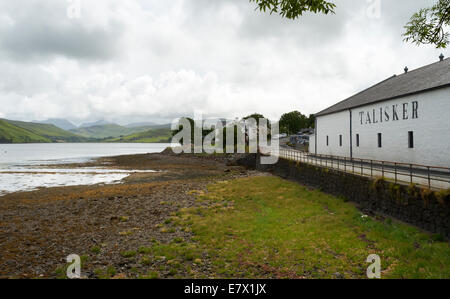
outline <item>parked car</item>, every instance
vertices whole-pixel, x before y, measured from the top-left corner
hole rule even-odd
[[[309,135],[294,135],[290,137],[290,143],[296,145],[294,144],[299,144],[304,145],[309,144]]]

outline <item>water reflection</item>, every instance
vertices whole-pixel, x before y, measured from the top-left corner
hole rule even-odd
[[[44,169],[46,168],[32,169],[21,168],[19,169],[9,169],[4,171],[0,171],[0,196],[9,193],[20,191],[30,191],[45,187],[71,186],[82,185],[92,185],[101,183],[106,184],[111,184],[118,183],[123,179],[133,173],[152,172],[155,171],[145,171],[121,170],[94,168],[64,169]]]
[[[154,172],[152,171],[121,170],[102,168],[55,168],[54,164],[79,163],[86,162],[96,157],[120,155],[125,154],[135,154],[160,152],[168,146],[167,144],[15,144],[13,145],[0,145],[0,196],[9,193],[20,191],[31,191],[43,187],[74,186],[78,185],[109,184],[119,183],[123,179],[133,173],[140,172]]]

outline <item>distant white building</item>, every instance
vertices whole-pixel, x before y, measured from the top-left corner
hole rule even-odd
[[[440,61],[409,72],[406,67],[404,74],[392,77],[316,114],[316,131],[310,143],[310,152],[319,154],[397,162],[420,164],[424,165],[450,167],[450,59],[445,59],[441,54]]]

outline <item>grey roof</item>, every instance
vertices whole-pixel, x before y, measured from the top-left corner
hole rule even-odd
[[[397,76],[395,75],[351,97],[328,108],[316,114],[316,116],[320,116],[350,109],[378,102],[397,98],[443,87],[450,86],[450,58],[446,59]]]

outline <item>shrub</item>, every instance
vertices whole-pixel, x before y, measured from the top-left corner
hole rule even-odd
[[[429,204],[432,200],[434,196],[434,192],[431,189],[425,188],[421,190],[421,197],[424,202],[424,205],[426,206],[430,205]]]
[[[421,194],[421,189],[415,184],[413,183],[409,185],[408,190],[407,190],[409,195],[416,198],[419,198]]]
[[[403,203],[405,199],[401,196],[401,186],[397,184],[391,183],[389,185],[389,190],[392,197],[394,199],[398,202],[399,202]]]
[[[442,205],[448,205],[448,204],[450,201],[450,189],[443,189],[445,190],[441,190],[435,194],[436,196],[437,201]]]
[[[371,187],[371,189],[377,191],[377,193],[386,181],[384,177],[377,177],[377,178],[373,180]]]

